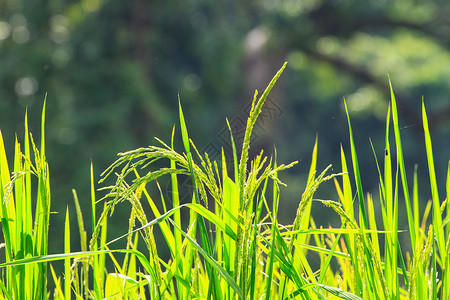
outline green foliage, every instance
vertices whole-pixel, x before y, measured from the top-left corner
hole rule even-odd
[[[2,135],[0,130],[0,197],[1,201],[0,214],[3,237],[4,265],[19,260],[33,257],[46,255],[48,247],[48,234],[50,211],[50,193],[48,165],[46,160],[44,131],[45,119],[45,101],[42,114],[40,150],[37,148],[31,135],[28,131],[27,114],[25,119],[24,154],[16,138],[14,157],[14,165],[13,174],[10,173]],[[1,277],[1,285],[3,292],[8,299],[47,299],[47,266],[44,262],[30,265],[15,265],[6,267]],[[36,180],[37,192],[34,198],[32,195],[32,175]],[[30,141],[33,148],[34,158],[30,151]],[[32,213],[33,206],[36,210]]]
[[[283,117],[274,121],[256,142],[268,152],[273,139],[279,148],[278,158],[284,161],[296,160],[308,153],[318,131],[321,138],[320,155],[325,162],[333,162],[346,124],[338,119],[344,109],[340,97],[345,94],[354,127],[363,130],[364,134],[355,134],[362,170],[371,167],[372,158],[366,136],[371,136],[375,143],[382,143],[384,133],[375,129],[382,126],[389,95],[389,87],[385,79],[387,72],[394,78],[402,121],[403,140],[411,147],[420,147],[420,107],[415,105],[423,93],[426,97],[431,131],[439,147],[448,147],[449,95],[450,91],[448,69],[450,60],[447,12],[450,4],[441,0],[419,1],[344,1],[293,0],[190,1],[131,2],[118,0],[46,1],[5,0],[0,3],[0,114],[6,144],[14,144],[14,131],[22,137],[22,126],[16,121],[22,119],[24,107],[29,107],[29,124],[38,124],[41,95],[48,92],[47,137],[47,155],[52,158],[50,165],[54,183],[52,191],[54,198],[69,198],[73,187],[82,195],[87,195],[90,187],[85,175],[92,158],[99,170],[105,170],[114,154],[145,145],[156,135],[168,142],[166,129],[177,121],[177,92],[182,93],[185,113],[202,119],[190,125],[190,135],[195,137],[200,151],[222,129],[224,116],[235,117],[249,103],[248,93],[265,86],[271,71],[275,71],[282,61],[289,60],[289,75],[272,95],[273,100],[283,109]],[[365,191],[376,192],[376,171],[364,175]],[[54,230],[53,249],[63,252],[63,226]],[[419,154],[405,151],[405,160],[423,163]],[[54,201],[54,209],[62,213],[67,205],[61,201]],[[436,165],[437,176],[445,176],[446,169]],[[279,218],[285,221],[292,217],[281,210]],[[81,206],[89,205],[89,197],[80,197]],[[436,159],[447,160],[448,152],[442,151]],[[293,172],[288,174],[301,182],[302,176]],[[419,181],[428,180],[422,171],[418,173]],[[78,244],[78,234],[72,238]]]
[[[318,142],[314,145],[306,187],[299,201],[296,215],[291,225],[283,225],[278,218],[282,182],[277,173],[292,167],[296,162],[278,165],[276,156],[267,158],[262,151],[251,160],[248,156],[253,128],[269,93],[284,69],[284,64],[259,98],[256,91],[251,108],[239,161],[232,134],[234,173],[230,169],[223,151],[220,162],[210,160],[208,154],[201,155],[189,137],[185,118],[179,101],[179,119],[184,152],[179,154],[174,148],[175,126],[173,130],[170,146],[156,138],[160,145],[141,148],[118,154],[119,158],[102,174],[101,183],[115,175],[115,183],[102,189],[108,192],[101,200],[96,200],[93,171],[91,164],[91,200],[93,233],[88,244],[81,206],[74,190],[77,224],[81,238],[81,252],[72,252],[69,212],[66,208],[64,254],[48,254],[49,191],[48,168],[45,160],[44,123],[45,103],[42,117],[41,146],[38,152],[25,124],[25,154],[21,154],[19,143],[15,147],[14,174],[10,175],[2,137],[0,133],[1,196],[2,200],[1,212],[5,257],[0,263],[0,269],[4,270],[0,279],[0,299],[46,299],[50,294],[56,299],[145,299],[425,299],[448,299],[450,230],[449,219],[450,161],[448,165],[447,198],[440,202],[427,114],[422,102],[422,116],[430,183],[431,198],[420,223],[419,212],[417,167],[414,174],[413,193],[409,192],[398,121],[397,101],[391,86],[391,104],[387,112],[383,160],[378,159],[376,148],[372,145],[379,181],[379,201],[370,193],[364,194],[352,126],[347,111],[352,172],[348,168],[344,147],[341,147],[341,173],[327,175],[332,165],[317,173]],[[131,205],[127,229],[121,236],[107,242],[108,220],[124,202]],[[317,227],[310,209],[315,201],[333,209],[342,220],[339,228]],[[51,274],[56,287],[52,293],[47,290],[46,274],[47,262],[64,261],[64,286],[52,267]],[[315,199],[319,187],[329,181],[334,181],[337,194],[335,200]],[[180,203],[181,177],[190,177],[192,198],[188,203]],[[165,199],[158,181],[165,177],[171,178],[172,199]],[[31,175],[37,176],[36,210],[33,225],[31,187]],[[404,230],[399,220],[402,199],[408,218],[408,227]],[[400,236],[408,236],[413,251],[405,250]],[[111,249],[117,240],[126,240],[125,248]],[[96,217],[96,206],[103,202],[101,217]],[[159,192],[159,200],[149,194],[152,188]],[[35,154],[33,165],[29,148],[30,140]],[[393,148],[389,137],[393,129],[395,137]],[[161,254],[165,246],[168,250],[169,259]],[[313,264],[312,256],[318,257],[319,266]],[[377,216],[376,206],[381,210],[381,217]],[[112,262],[112,268],[106,266],[106,260]],[[139,247],[139,241],[143,241],[145,246]],[[352,181],[357,188],[353,192]]]

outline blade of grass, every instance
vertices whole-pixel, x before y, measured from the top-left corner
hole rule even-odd
[[[195,199],[196,203],[200,203],[199,193],[198,191],[193,164],[191,150],[190,152],[189,138],[185,121],[181,106],[181,101],[179,97],[179,112],[180,124],[182,135],[183,144],[185,149],[188,160],[191,179],[194,190]],[[210,255],[212,255],[211,237],[209,235],[203,218],[199,215],[199,220],[198,222],[202,244],[206,252]],[[214,275],[210,274],[210,272],[214,272],[215,271],[207,266],[207,271],[210,275],[212,279],[212,283],[214,286],[213,295],[217,296],[220,289]],[[204,199],[206,206],[208,206],[207,199]]]
[[[50,267],[51,275],[55,284],[54,299],[60,299],[65,300],[64,294],[61,288],[60,283],[60,278],[56,276],[56,274],[52,265],[50,263]],[[2,299],[1,297],[0,295],[0,299]]]
[[[211,256],[191,237],[188,235],[178,227],[175,223],[175,222],[170,219],[168,219],[173,225],[177,230],[179,230],[182,234],[196,249],[209,263],[209,265],[217,271],[226,281],[240,298],[242,298],[243,294],[242,290],[241,289],[226,270]]]
[[[177,250],[175,246],[175,240],[174,235],[170,229],[169,224],[165,221],[159,223],[160,228],[166,241],[170,251],[174,257]],[[152,211],[155,217],[157,218],[161,216],[161,214],[155,203],[153,199],[150,195],[145,187],[145,183],[141,187],[141,191],[143,192]],[[135,171],[136,178],[138,179],[140,178],[139,174]],[[176,210],[175,209],[174,214],[178,211]]]
[[[341,200],[344,211],[349,218],[356,219],[356,215],[354,214],[353,203],[353,194],[350,182],[350,178],[344,151],[341,143],[341,162],[343,182],[343,194]],[[349,266],[349,273],[354,274],[351,276],[355,279],[349,282],[353,285],[351,287],[356,293],[361,294],[363,289],[359,264],[355,263]],[[358,262],[357,245],[355,234],[345,234],[344,237],[347,246],[348,252],[353,262]],[[351,225],[347,221],[343,220],[347,228]]]
[[[227,126],[229,130],[230,134],[230,139],[232,147],[233,156],[234,174],[234,182],[237,183],[238,183],[239,178],[238,175],[238,161],[236,147],[233,135],[228,119],[226,119]]]
[[[391,99],[392,115],[393,125],[395,137],[395,141],[397,152],[397,159],[399,166],[403,191],[405,202],[408,220],[408,226],[410,234],[411,244],[416,246],[416,234],[414,230],[414,221],[412,213],[410,197],[409,188],[406,175],[406,170],[404,162],[402,147],[398,118],[397,105],[395,97],[390,78],[389,79],[389,83],[391,94]],[[413,255],[414,253],[414,246],[413,249]]]
[[[99,275],[99,278],[95,278],[99,280],[99,284],[98,286],[101,297],[105,296],[104,295],[103,293],[105,281],[105,275],[106,277],[105,271],[106,253],[101,253],[97,256],[94,256],[94,258],[98,258],[98,269],[96,273]],[[104,218],[101,224],[100,240],[99,245],[101,246],[99,250],[105,250],[106,248],[105,246],[107,238],[108,222],[107,218]],[[106,203],[105,203],[104,208],[105,210],[106,204]]]
[[[417,242],[421,244],[423,240],[420,236],[420,226],[419,221],[420,223],[419,210],[419,202],[418,181],[418,166],[416,163],[414,167],[413,188],[413,207],[414,225],[414,229],[416,233],[418,241]],[[412,248],[416,247],[414,246],[414,244]]]
[[[341,232],[339,232],[333,243],[326,260],[321,266],[320,268],[320,272],[321,272],[318,280],[316,281],[320,284],[322,284],[324,280],[326,273],[330,265],[332,257],[333,258],[334,257],[337,246],[341,236]],[[344,229],[344,224],[342,224],[341,229]]]
[[[24,131],[24,161],[23,168],[25,172],[25,209],[24,213],[25,223],[23,229],[25,238],[22,246],[25,252],[25,257],[33,255],[33,234],[32,229],[33,231],[32,199],[31,166],[30,139],[30,135],[28,125],[27,110],[25,114]],[[24,275],[25,282],[29,282],[32,280],[33,272],[34,267],[27,265],[25,268],[25,277]]]
[[[85,252],[86,250],[87,252],[87,234],[84,227],[84,222],[81,208],[76,191],[73,188],[72,193],[73,191],[74,202],[76,210],[77,221],[80,237],[80,241],[81,251]],[[89,266],[84,260],[81,265],[82,265],[81,276],[81,282],[87,282],[88,280],[88,272]],[[84,296],[87,297],[88,295],[88,288],[83,285],[81,285],[81,290],[82,294],[84,291]]]
[[[41,140],[40,153],[32,142],[35,154],[36,166],[38,173],[38,190],[35,217],[36,247],[34,252],[39,255],[43,255],[47,254],[48,242],[48,231],[49,227],[50,205],[49,174],[48,165],[46,161],[45,150],[45,122],[46,100],[45,98],[42,111],[41,124]],[[38,265],[38,270],[36,274],[37,285],[36,288],[36,296],[46,298],[47,280],[47,264],[42,263]]]
[[[357,192],[360,206],[360,218],[362,218],[362,224],[359,225],[364,229],[369,228],[367,220],[366,211],[364,202],[364,198],[361,180],[358,160],[355,146],[354,142],[352,129],[349,115],[347,105],[345,99],[344,100],[345,109],[347,116],[349,131],[350,142],[352,161],[354,173],[354,177],[357,189]]]
[[[178,184],[177,177],[176,173],[172,173],[171,176],[172,199],[172,207],[178,207],[180,204],[179,197]],[[175,242],[175,249],[179,249],[181,245],[182,242],[181,233],[177,231],[176,230],[174,234]],[[174,219],[177,225],[181,227],[181,217],[179,211],[174,212]],[[175,126],[173,126],[171,140],[171,147],[173,150],[174,146],[174,142]],[[170,160],[170,167],[173,169],[177,168],[176,167],[176,163],[174,160]]]
[[[102,266],[101,261],[105,261],[105,255],[93,256],[93,270],[94,292],[96,298],[103,298],[104,294],[103,295],[104,285],[104,262]],[[90,177],[91,199],[91,212],[92,230],[94,230],[96,226],[97,219],[96,218],[96,201],[95,190],[94,177],[93,164],[91,160],[90,169]],[[96,239],[93,243],[89,243],[93,246],[89,249],[93,251],[98,251],[98,245]],[[101,236],[102,236],[104,231],[102,229]]]
[[[436,177],[436,173],[434,163],[432,145],[426,112],[424,103],[422,100],[422,113],[423,125],[425,137],[425,142],[429,172],[431,191],[433,203],[433,213],[432,218],[435,231],[438,248],[441,258],[445,259],[446,254],[445,247],[444,229],[442,225],[442,218],[440,210],[440,205],[439,196]]]
[[[310,216],[312,198],[314,193],[317,188],[316,179],[315,177],[316,173],[317,157],[318,139],[316,135],[316,138],[312,153],[310,169],[309,170],[308,177],[305,190],[301,198],[292,227],[292,231],[308,229]],[[306,236],[301,235],[297,235],[292,237],[289,245],[289,249],[292,250],[295,243],[302,244],[306,242]],[[281,288],[281,292],[279,295],[279,299],[283,299],[287,292],[287,287],[288,283],[286,277],[283,277],[280,283]],[[293,263],[295,268],[301,269],[301,262],[295,258],[298,258],[302,256],[295,251],[302,251],[297,246],[294,250],[294,259]]]
[[[237,232],[238,223],[235,220],[234,222],[232,217],[238,215],[238,208],[235,202],[238,196],[238,189],[235,183],[226,176],[223,181],[224,186],[223,191],[223,198],[224,206],[223,219],[224,223],[228,225],[235,232]],[[233,264],[235,256],[235,241],[228,236],[224,236],[224,244],[227,255],[225,262],[226,269],[230,272],[234,272],[234,266]]]
[[[318,284],[318,286],[319,286],[332,294],[346,300],[362,300],[364,299],[360,297],[342,290],[338,288],[333,287],[322,284]]]
[[[251,270],[249,282],[250,282],[250,300],[256,299],[256,289],[259,282],[256,277],[257,268],[260,262],[259,259],[259,253],[262,251],[258,248],[257,241],[257,235],[258,225],[260,221],[263,204],[265,202],[264,195],[266,193],[266,189],[268,180],[268,178],[266,178],[261,194],[258,198],[256,214],[253,225],[251,250],[252,256]],[[275,199],[279,196],[274,183],[273,199]]]
[[[4,143],[2,134],[0,130],[0,202],[0,217],[2,226],[3,236],[5,247],[5,259],[7,263],[13,260],[14,254],[13,245],[15,244],[10,230],[10,221],[12,225],[14,218],[15,211],[13,195],[8,191],[7,186],[11,181]],[[14,281],[15,277],[14,270],[11,268],[7,268],[6,273],[6,288],[12,295],[16,295],[17,289],[16,285]]]
[[[270,255],[267,262],[268,268],[267,276],[266,281],[265,299],[267,300],[271,299],[271,292],[273,276],[275,251],[275,247],[276,247],[274,238],[276,233],[276,229],[278,226],[278,222],[277,218],[278,212],[278,203],[279,199],[278,192],[278,187],[274,182],[273,187],[273,204],[271,217],[272,221],[271,232],[271,242],[272,243],[268,244],[270,251]]]
[[[443,268],[445,271],[442,277],[443,287],[449,286],[450,282],[450,257],[449,253],[450,249],[450,161],[449,159],[447,172],[446,189],[447,193],[446,202],[446,219],[445,217],[446,223],[445,225],[446,229],[446,245],[447,253]],[[444,299],[450,297],[450,291],[443,289],[442,298]]]
[[[71,275],[70,266],[71,268],[70,258],[65,258],[64,261],[64,271],[65,269],[64,276],[64,299],[66,300],[70,300],[71,298]],[[70,253],[70,229],[69,210],[67,206],[66,211],[65,227],[64,242],[64,250],[65,254]]]

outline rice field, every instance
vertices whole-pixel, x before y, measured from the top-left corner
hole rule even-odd
[[[446,178],[436,178],[432,145],[425,105],[422,101],[422,118],[428,166],[430,199],[423,210],[418,194],[417,167],[412,175],[406,173],[395,95],[391,84],[391,101],[386,113],[384,154],[377,155],[374,146],[374,163],[378,167],[379,189],[377,196],[364,192],[349,112],[346,105],[350,144],[340,148],[341,165],[332,167],[339,173],[330,173],[331,165],[324,170],[317,170],[317,143],[313,145],[312,160],[303,193],[299,197],[297,214],[289,225],[278,222],[278,208],[283,184],[278,175],[298,162],[279,163],[276,155],[268,156],[262,152],[254,157],[249,157],[250,142],[253,129],[267,97],[285,68],[285,63],[260,96],[255,92],[242,145],[235,143],[229,124],[233,157],[227,158],[223,152],[220,161],[211,161],[207,154],[200,153],[189,136],[187,123],[179,100],[179,124],[173,127],[171,141],[156,140],[156,145],[124,152],[103,173],[98,184],[91,167],[91,209],[82,208],[74,191],[77,220],[70,220],[66,210],[64,253],[48,254],[48,236],[51,201],[48,166],[45,149],[45,101],[43,106],[40,139],[41,143],[37,145],[28,129],[26,113],[23,146],[16,141],[14,157],[7,158],[2,136],[0,131],[0,213],[2,229],[0,256],[0,299],[281,299],[450,299],[450,223],[450,161]],[[318,201],[333,209],[342,222],[339,228],[316,228],[311,209],[312,201]],[[125,203],[131,205],[127,229],[118,239],[108,240],[108,222],[116,207]],[[331,200],[321,200],[314,197],[316,191],[326,180],[335,184],[335,197]],[[70,247],[71,235],[76,229],[81,233],[81,252],[72,252]],[[187,192],[189,201],[179,201],[185,190],[180,188],[181,176],[190,178],[192,189]],[[157,182],[160,177],[170,178],[170,199]],[[311,251],[320,257],[320,268],[312,267],[307,258]],[[439,198],[438,179],[446,182],[446,199]],[[84,229],[83,214],[90,217],[94,231],[88,233]],[[399,234],[408,238],[413,250],[405,253]],[[64,274],[56,274],[52,266],[56,260],[64,263]],[[183,149],[174,149],[174,139],[181,136]],[[162,233],[164,245],[154,237],[155,227]],[[126,248],[114,248],[116,240],[126,241]],[[402,214],[407,216],[408,224],[398,224]],[[163,258],[162,249],[169,249],[169,259]],[[376,215],[375,206],[381,206],[381,216]],[[48,281],[52,281],[56,289],[48,289]],[[105,196],[97,200],[100,189]],[[104,186],[107,179],[115,184]],[[103,213],[95,214],[98,205]],[[106,268],[110,261],[115,268]],[[155,193],[150,193],[150,189],[160,189]],[[232,167],[225,162],[233,160]]]

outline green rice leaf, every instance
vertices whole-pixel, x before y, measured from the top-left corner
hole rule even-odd
[[[171,176],[172,199],[172,207],[176,207],[180,205],[179,196],[178,186],[177,175],[176,173],[172,173]],[[181,235],[178,231],[174,233],[175,243],[175,249],[179,249],[180,248],[182,242]],[[176,223],[180,226],[181,226],[181,217],[179,211],[176,211],[174,215],[174,219]],[[171,141],[171,147],[173,150],[174,146],[174,143],[175,125],[174,125],[172,130]],[[171,169],[175,169],[176,167],[176,161],[175,161],[171,159],[170,161],[170,165]]]
[[[352,160],[354,173],[354,177],[356,184],[357,188],[357,192],[359,201],[362,220],[362,224],[360,226],[363,228],[369,228],[367,219],[363,192],[360,173],[357,155],[353,137],[353,134],[349,115],[347,105],[344,98],[344,103],[347,116],[349,131],[351,151]]]
[[[425,108],[424,102],[422,100],[422,112],[423,126],[425,137],[425,142],[429,172],[431,190],[433,205],[433,223],[435,231],[438,248],[440,254],[442,258],[445,258],[446,254],[445,240],[444,236],[444,229],[442,225],[442,218],[440,210],[440,204],[434,163],[432,146],[430,133],[428,125],[428,121]]]
[[[196,249],[208,262],[226,281],[240,298],[242,298],[243,294],[242,290],[239,286],[233,279],[227,271],[211,256],[191,237],[188,235],[183,231],[170,219],[169,220],[173,225],[176,229],[180,231],[184,237],[188,239],[189,241]]]
[[[393,125],[395,137],[395,143],[397,151],[397,159],[399,166],[403,191],[404,196],[408,220],[409,232],[410,232],[411,244],[414,245],[416,244],[416,238],[414,228],[414,221],[411,208],[410,199],[409,188],[406,175],[406,170],[404,162],[402,147],[400,132],[400,128],[398,118],[397,105],[394,93],[391,82],[389,77],[389,83],[391,94],[391,101],[392,115]]]
[[[325,290],[336,296],[346,300],[364,300],[364,299],[360,297],[350,293],[342,290],[338,288],[322,284],[316,284]]]
[[[70,269],[71,265],[70,262],[70,258],[65,258],[64,261],[64,271],[65,269],[64,278],[65,276],[64,283],[64,294],[65,300],[70,300],[71,298],[71,274]],[[66,211],[65,227],[64,242],[64,252],[66,253],[70,253],[70,229],[69,210],[67,206]]]

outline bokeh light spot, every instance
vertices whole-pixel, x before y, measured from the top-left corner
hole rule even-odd
[[[245,48],[248,53],[253,53],[258,51],[259,50],[264,46],[268,39],[267,33],[264,30],[260,28],[255,28],[249,32],[245,38]]]
[[[317,50],[322,54],[327,55],[329,55],[336,51],[337,45],[337,43],[336,38],[328,36],[324,36],[326,37],[322,37],[317,41],[316,46]]]
[[[50,20],[50,25],[51,31],[50,36],[54,42],[59,43],[61,43],[67,40],[69,33],[67,26],[68,26],[68,21],[66,17],[62,15],[54,15]]]
[[[11,28],[9,24],[9,23],[3,21],[1,22],[0,23],[0,40],[3,40],[9,37],[11,33]]]
[[[29,41],[30,35],[30,33],[26,26],[18,26],[13,29],[13,31],[12,36],[14,41],[19,44],[23,44]]]
[[[185,88],[189,91],[194,92],[198,90],[201,86],[202,85],[202,81],[200,77],[197,74],[193,73],[189,73],[184,79],[183,83]]]
[[[17,95],[24,97],[31,96],[35,94],[38,88],[38,83],[36,79],[32,77],[25,77],[18,79],[15,85],[15,90]]]
[[[71,55],[69,51],[65,48],[57,48],[53,53],[51,57],[51,59],[53,63],[56,67],[63,67],[70,61],[71,57]]]
[[[27,25],[27,21],[25,17],[23,15],[19,14],[15,14],[10,17],[10,22],[9,22],[13,28],[22,26],[26,26]]]
[[[83,9],[87,12],[93,12],[97,11],[100,7],[102,3],[101,2],[103,1],[97,0],[83,0],[81,3]]]
[[[75,131],[71,128],[67,127],[64,127],[59,130],[58,137],[60,142],[65,145],[70,145],[74,143],[76,139],[76,135]]]
[[[350,111],[357,115],[362,115],[366,116],[372,114],[381,120],[384,120],[386,112],[386,103],[383,99],[383,95],[375,86],[371,85],[367,85],[357,90],[356,92],[349,96],[347,103]]]
[[[80,47],[80,51],[84,59],[89,60],[95,60],[98,55],[99,50],[97,46],[93,42],[87,41],[83,43],[82,43]]]

